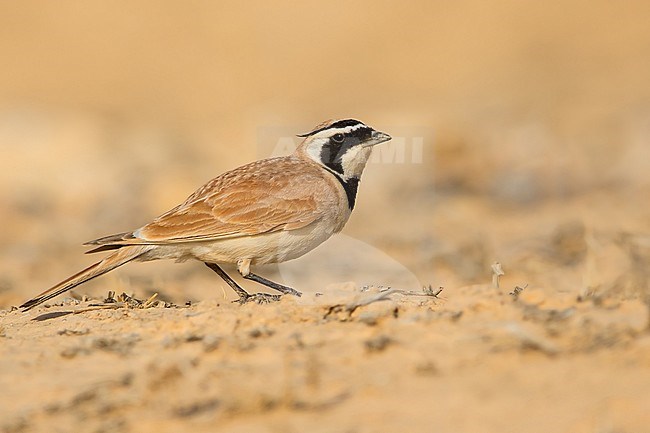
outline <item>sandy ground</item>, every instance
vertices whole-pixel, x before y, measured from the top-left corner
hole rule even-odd
[[[0,432],[396,432],[545,432],[626,433],[650,431],[650,103],[649,10],[647,2],[569,1],[556,4],[464,0],[456,2],[365,3],[281,3],[269,9],[235,2],[129,2],[129,8],[28,1],[0,4],[0,321]],[[258,273],[301,289],[306,295],[267,305],[235,305],[229,288],[200,263],[153,263],[128,265],[26,314],[13,307],[96,260],[79,245],[90,239],[138,227],[175,205],[212,176],[249,161],[288,151],[298,143],[296,135],[331,117],[356,117],[396,137],[391,145],[378,149],[364,174],[355,210],[343,233],[297,261],[261,269]],[[491,265],[499,261],[505,273],[495,287]]]
[[[238,305],[227,302],[203,301],[190,306],[160,306],[137,310],[122,306],[48,319],[51,313],[84,309],[86,305],[67,305],[28,313],[2,312],[2,417],[5,431],[213,431],[259,432],[446,431],[511,431],[544,432],[645,431],[648,424],[650,345],[647,306],[637,301],[577,302],[574,296],[527,288],[517,298],[507,290],[480,284],[442,293],[437,297],[408,295],[398,292],[333,288],[316,299],[286,299],[276,305]],[[38,314],[46,316],[39,321],[30,320]]]

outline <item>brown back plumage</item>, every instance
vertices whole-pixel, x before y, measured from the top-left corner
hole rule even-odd
[[[91,252],[103,251],[125,245],[146,244],[161,244],[213,240],[244,236],[252,236],[275,231],[300,229],[318,220],[321,216],[319,211],[317,194],[323,193],[322,178],[322,167],[295,155],[253,162],[218,176],[196,191],[178,206],[156,218],[152,222],[133,232],[104,237],[85,244],[101,246]]]

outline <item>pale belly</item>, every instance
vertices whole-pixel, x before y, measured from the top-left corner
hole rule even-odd
[[[281,231],[255,236],[250,236],[206,242],[195,242],[179,244],[157,246],[141,260],[163,259],[167,258],[182,261],[193,258],[204,262],[236,264],[239,260],[250,259],[252,264],[261,264],[283,262],[300,257],[315,248],[334,234],[329,224],[322,224],[316,223],[301,229],[289,231]]]

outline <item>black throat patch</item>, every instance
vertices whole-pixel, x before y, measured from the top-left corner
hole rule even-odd
[[[346,180],[342,178],[339,174],[333,171],[329,170],[340,183],[343,187],[346,194],[349,208],[351,212],[354,208],[356,202],[356,198],[358,190],[358,186],[360,182],[360,179],[355,177]]]

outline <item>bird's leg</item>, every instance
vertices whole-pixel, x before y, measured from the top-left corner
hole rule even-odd
[[[301,298],[302,293],[290,287],[279,284],[252,273],[247,274],[244,278],[251,280],[264,285],[280,292],[283,294],[290,294]]]
[[[283,294],[290,294],[299,297],[303,294],[302,293],[290,287],[279,284],[264,278],[251,272],[250,271],[250,259],[243,259],[238,262],[237,266],[240,273],[245,279],[248,279],[256,282],[278,291]]]
[[[215,272],[236,292],[240,299],[240,302],[245,302],[251,295],[249,294],[234,281],[221,267],[214,263],[205,262],[206,267],[207,266]]]
[[[236,292],[239,297],[238,303],[243,304],[251,301],[255,301],[259,303],[266,303],[280,300],[280,295],[260,294],[256,294],[252,295],[248,293],[235,282],[221,267],[214,263],[205,262],[206,267],[207,266],[215,272]]]

